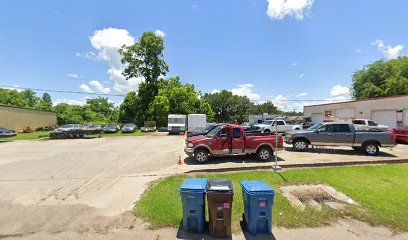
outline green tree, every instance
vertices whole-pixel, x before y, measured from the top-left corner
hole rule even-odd
[[[253,108],[253,103],[245,96],[241,96],[233,95],[230,91],[222,90],[221,92],[215,93],[206,93],[203,98],[208,102],[212,109],[214,113],[214,120],[218,122],[233,122],[237,121],[240,123],[246,120],[250,110]]]
[[[126,96],[119,109],[119,121],[125,123],[134,123],[139,126],[143,126],[144,113],[140,107],[140,105],[139,107],[141,101],[136,92],[132,91],[126,95]]]
[[[25,90],[20,93],[27,103],[28,107],[33,108],[39,103],[40,99],[40,98],[36,96],[36,93],[32,90],[26,89],[28,90]]]
[[[52,109],[52,102],[51,97],[48,93],[44,93],[42,97],[35,106],[35,109],[42,110],[51,111]]]
[[[115,108],[115,106],[112,101],[111,103],[108,98],[99,97],[94,99],[88,98],[86,101],[86,106],[88,106],[91,111],[102,114],[107,118],[109,118],[112,114]]]
[[[159,91],[158,84],[158,80],[160,76],[165,76],[169,69],[163,58],[164,43],[163,38],[154,34],[153,32],[144,32],[137,43],[131,46],[124,46],[118,51],[122,56],[121,62],[126,65],[126,67],[122,74],[128,79],[136,77],[144,77],[144,83],[139,84],[138,97],[140,100],[138,106],[142,111],[138,111],[140,115],[134,117],[139,123],[144,120],[146,111],[148,113],[149,104],[153,102]]]
[[[354,99],[358,100],[363,99],[404,94],[408,94],[408,57],[399,57],[399,58],[386,61],[382,60],[377,61],[372,64],[367,65],[362,69],[354,73],[351,91]]]
[[[47,93],[43,93],[42,100],[42,101],[46,103],[50,103],[52,106],[52,101],[51,96]]]
[[[29,107],[27,102],[26,100],[17,90],[5,89],[0,88],[0,104],[15,106],[20,107]]]
[[[271,101],[267,101],[267,102],[257,105],[254,105],[252,109],[251,110],[251,114],[258,115],[265,113],[272,114],[278,114],[281,112]]]

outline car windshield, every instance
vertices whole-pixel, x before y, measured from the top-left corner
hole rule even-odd
[[[215,128],[209,132],[206,136],[210,138],[211,138],[217,135],[220,130],[221,130],[221,126],[219,126]]]
[[[109,124],[105,127],[111,128],[115,128],[118,126],[115,124]]]
[[[313,131],[319,128],[324,124],[321,123],[317,123],[315,124],[305,130],[309,131]]]
[[[216,126],[212,124],[210,125],[209,125],[203,130],[207,132],[211,130]]]
[[[124,127],[134,127],[136,125],[132,124],[125,124]]]
[[[62,128],[72,128],[75,126],[72,124],[67,124],[69,125],[64,125],[60,127]]]

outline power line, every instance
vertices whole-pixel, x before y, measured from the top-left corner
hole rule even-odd
[[[127,95],[117,94],[107,94],[103,93],[87,92],[75,91],[59,90],[47,89],[35,88],[31,88],[16,86],[11,86],[1,85],[1,88],[16,89],[20,89],[37,91],[48,92],[64,93],[75,94],[93,95],[110,96],[117,96],[124,97]]]
[[[20,89],[37,91],[46,92],[66,93],[71,94],[75,94],[94,95],[107,96],[120,97],[124,97],[127,95],[119,94],[111,94],[99,93],[91,92],[93,93],[77,91],[57,90],[51,89],[31,88],[15,86],[0,85],[1,88],[10,89]],[[264,101],[268,101],[283,102],[281,103],[288,102],[336,102],[336,101],[325,99],[284,99],[280,100],[262,100]],[[353,99],[351,99],[342,99],[342,101],[349,101]]]

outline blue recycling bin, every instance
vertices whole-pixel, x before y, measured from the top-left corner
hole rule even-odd
[[[259,180],[254,181],[246,180],[241,182],[244,207],[244,217],[245,223],[247,230],[250,234],[255,235],[259,233],[265,233],[269,234],[273,232],[271,231],[272,225],[272,209],[275,192],[273,188],[268,185],[264,182]]]
[[[203,232],[205,225],[205,193],[206,189],[207,179],[203,178],[186,178],[180,187],[180,191],[183,209],[183,230],[190,231]]]

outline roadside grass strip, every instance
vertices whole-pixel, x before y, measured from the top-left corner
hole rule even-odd
[[[273,187],[276,191],[273,209],[273,225],[286,228],[317,227],[331,224],[338,218],[349,217],[375,225],[383,225],[399,231],[408,231],[408,164],[395,164],[395,165],[363,166],[294,170],[290,170],[277,173],[270,171],[253,171],[223,174],[198,174],[193,177],[216,178],[228,178],[233,182],[234,190],[234,197],[232,211],[232,228],[236,233],[240,228],[240,223],[244,209],[240,180],[262,180]],[[164,178],[153,183],[136,204],[134,209],[135,215],[144,219],[149,222],[151,228],[172,227],[179,227],[182,219],[182,208],[179,191],[180,186],[187,175],[178,175]],[[324,205],[320,211],[308,206],[303,210],[293,207],[287,199],[281,194],[279,186],[294,185],[300,184],[323,184],[331,186],[338,191],[350,197],[360,205],[348,205],[342,210],[337,210]]]

